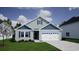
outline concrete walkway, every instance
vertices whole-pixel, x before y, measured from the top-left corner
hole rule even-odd
[[[79,51],[79,44],[78,43],[74,43],[66,41],[45,41],[48,43],[60,49],[60,50],[67,51]]]

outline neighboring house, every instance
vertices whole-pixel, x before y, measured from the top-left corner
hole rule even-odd
[[[30,39],[30,40],[34,40],[35,42],[44,41],[58,40],[61,40],[61,36],[62,37],[60,28],[57,27],[49,22],[43,18],[42,17],[38,17],[36,18],[32,21],[19,27],[16,29],[15,30],[15,40],[18,41],[22,40],[26,41]]]
[[[62,32],[63,37],[66,38],[74,38],[79,39],[79,17],[72,17],[72,18],[65,22],[60,25],[60,28],[63,29]]]

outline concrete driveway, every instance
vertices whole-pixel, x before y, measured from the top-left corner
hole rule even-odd
[[[52,45],[58,48],[63,51],[79,51],[79,44],[78,43],[74,43],[66,41],[46,41],[47,43]]]

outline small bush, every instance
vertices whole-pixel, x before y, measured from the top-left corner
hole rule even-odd
[[[11,42],[16,42],[15,39],[10,39]]]
[[[23,41],[26,42],[28,42],[28,40]]]
[[[29,39],[29,42],[34,42],[34,40]]]
[[[24,42],[24,40],[19,40],[21,41],[17,41],[20,42]]]
[[[66,38],[62,38],[62,40],[66,40]]]

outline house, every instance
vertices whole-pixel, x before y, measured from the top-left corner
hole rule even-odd
[[[74,38],[79,39],[79,16],[77,17],[73,17],[69,19],[69,20],[65,22],[60,25],[60,28],[63,29],[62,32],[62,36],[65,38]]]
[[[32,21],[19,27],[16,29],[15,30],[15,40],[17,41],[24,40],[25,41],[30,40],[34,40],[35,42],[44,41],[58,40],[61,40],[61,36],[62,37],[60,28],[57,27],[46,20],[45,19],[41,17],[38,17],[36,18]]]

